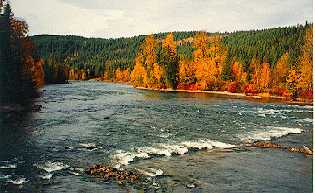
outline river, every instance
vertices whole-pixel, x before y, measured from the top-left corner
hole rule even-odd
[[[35,101],[35,105],[42,105],[41,111],[19,115],[12,115],[16,121],[2,122],[0,137],[0,192],[152,192],[295,192],[312,193],[312,167],[313,157],[277,149],[266,149],[242,147],[244,143],[256,140],[270,140],[288,146],[304,146],[313,147],[313,111],[312,106],[301,106],[278,103],[264,103],[237,99],[219,98],[203,93],[161,93],[156,91],[138,90],[127,85],[106,83],[91,81],[75,81],[70,84],[44,86],[42,96]],[[131,184],[121,185],[115,182],[106,182],[84,174],[84,169],[91,165],[100,163],[122,168],[136,169],[146,175],[149,183],[140,186]]]

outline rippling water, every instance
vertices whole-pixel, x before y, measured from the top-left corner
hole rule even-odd
[[[312,111],[312,106],[300,106],[275,103],[261,103],[236,99],[216,98],[208,94],[196,93],[161,93],[153,91],[141,91],[125,85],[85,81],[62,85],[48,85],[43,90],[43,94],[35,104],[44,106],[39,112],[19,116],[18,121],[3,122],[1,126],[0,145],[0,191],[5,192],[136,192],[140,191],[157,192],[312,192],[312,164],[313,158],[280,150],[238,147],[239,145],[255,140],[270,140],[289,146],[313,146]],[[147,186],[119,185],[114,182],[106,182],[84,175],[83,169],[90,165],[100,163],[108,164],[115,167],[136,169],[145,174],[151,183]]]

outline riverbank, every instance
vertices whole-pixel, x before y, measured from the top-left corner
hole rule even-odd
[[[272,95],[267,95],[264,93],[260,93],[256,95],[251,95],[243,93],[234,93],[227,91],[209,91],[195,90],[173,89],[159,89],[155,88],[139,87],[135,87],[136,89],[143,90],[162,92],[168,92],[189,93],[204,93],[219,97],[221,97],[239,99],[253,100],[263,102],[278,102],[296,105],[313,105],[313,100],[298,98],[294,100],[290,98]],[[132,86],[133,85],[129,82],[115,81],[109,80],[105,80],[101,78],[92,78],[94,79],[90,79],[90,80],[103,82],[115,84],[121,84],[128,85]]]
[[[297,100],[292,100],[291,98],[276,96],[252,95],[248,95],[244,93],[234,93],[226,91],[207,91],[195,90],[191,90],[175,89],[177,90],[171,89],[160,89],[141,87],[136,87],[136,89],[163,92],[171,92],[198,93],[205,93],[210,94],[216,96],[231,98],[240,99],[254,100],[258,100],[264,102],[282,102],[290,104],[303,105],[313,105],[313,101],[311,100],[304,99],[300,98],[295,99]]]

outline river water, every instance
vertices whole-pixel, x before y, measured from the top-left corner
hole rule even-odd
[[[127,85],[104,83],[92,81],[78,82],[61,85],[48,85],[43,88],[42,95],[34,104],[42,106],[41,111],[33,113],[14,115],[14,121],[2,121],[0,137],[0,192],[144,192],[302,192],[312,192],[312,165],[313,157],[277,149],[248,148],[243,146],[246,142],[258,140],[268,140],[288,146],[313,146],[313,134],[312,123],[313,111],[312,106],[302,106],[224,98],[220,98],[201,93],[165,93],[137,90]],[[107,182],[85,175],[83,170],[92,164],[109,164],[114,167],[135,169],[147,176],[147,182],[140,185],[120,185],[115,182]]]

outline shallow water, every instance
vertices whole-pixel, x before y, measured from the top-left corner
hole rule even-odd
[[[44,88],[42,96],[35,103],[44,107],[38,112],[19,116],[18,121],[2,122],[0,140],[0,192],[143,192],[214,192],[312,192],[312,157],[307,157],[301,154],[289,153],[281,150],[238,147],[246,142],[257,140],[270,140],[289,146],[313,146],[312,111],[312,106],[300,106],[277,103],[262,103],[237,99],[217,98],[205,93],[162,93],[154,91],[141,91],[125,85],[86,81],[62,85],[49,85]],[[83,169],[91,165],[100,163],[108,164],[116,167],[137,169],[148,176],[149,184],[135,185],[119,185],[114,182],[107,182],[84,175]]]

